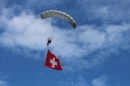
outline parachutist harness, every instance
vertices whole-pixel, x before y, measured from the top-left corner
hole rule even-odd
[[[53,38],[51,37],[50,37],[47,39],[48,43],[47,41],[47,46],[50,44]]]

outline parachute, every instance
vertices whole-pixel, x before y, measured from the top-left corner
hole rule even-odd
[[[60,11],[52,10],[48,10],[46,11],[41,13],[41,18],[43,19],[53,17],[59,17],[60,19],[64,19],[68,21],[75,30],[76,26],[76,23],[72,17],[65,13]]]

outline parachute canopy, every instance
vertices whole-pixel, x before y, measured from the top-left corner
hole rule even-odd
[[[59,17],[60,19],[64,19],[68,21],[75,30],[76,26],[76,23],[72,17],[65,13],[60,11],[53,10],[49,10],[41,13],[41,18],[43,19],[53,17]]]

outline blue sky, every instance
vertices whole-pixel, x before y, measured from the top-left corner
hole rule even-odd
[[[39,0],[1,0],[0,3],[0,57],[0,86],[130,86],[130,4],[130,0],[106,0],[108,1],[100,0]],[[56,18],[50,18],[43,20],[40,17],[40,13],[48,10],[57,10],[62,11],[72,16],[75,20],[77,24],[77,28],[73,30],[67,21]],[[63,70],[59,71],[48,68],[44,66],[45,59],[48,48],[46,45],[47,39],[50,36],[54,38],[49,48],[60,60]]]

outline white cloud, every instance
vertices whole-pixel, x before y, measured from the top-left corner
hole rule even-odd
[[[106,85],[107,79],[108,78],[104,75],[103,75],[98,78],[92,80],[92,85],[94,86],[109,86],[107,85]]]
[[[130,3],[130,1],[128,0],[126,0],[124,3],[123,0],[108,0],[104,2],[104,0],[99,0],[97,1],[93,0],[89,1],[91,0],[78,0],[78,4],[77,5],[78,7],[80,3],[81,7],[77,9],[81,11],[80,13],[83,13],[79,15],[83,15],[84,13],[84,16],[88,19],[86,20],[91,21],[95,23],[95,21],[98,23],[105,24],[103,23],[108,23],[112,24],[113,23],[119,23],[128,22],[126,23],[130,22],[129,19],[130,21],[129,13],[130,15],[130,9],[128,9],[130,6],[128,3]],[[85,12],[82,12],[83,11]]]
[[[36,44],[39,43],[37,44],[41,43],[40,44],[46,44],[43,42],[46,37],[46,40],[48,35],[47,32],[48,34],[51,29],[52,31],[52,28],[48,22],[45,22],[39,19],[37,19],[33,16],[35,15],[29,14],[29,15],[24,12],[22,13],[21,14],[21,15],[11,18],[13,19],[8,19],[5,17],[3,17],[3,22],[4,22],[6,26],[5,30],[8,32],[3,32],[1,36],[1,42],[5,45],[9,45],[13,46],[17,45],[16,46],[20,45],[21,47],[21,45],[24,46],[31,48],[32,46],[32,48],[36,48],[37,47],[39,49],[41,47],[42,49],[41,45],[39,47],[39,45]],[[35,45],[36,47],[34,47]]]
[[[0,80],[0,86],[9,86],[6,81]]]
[[[65,82],[66,81],[61,81],[57,84],[59,84],[59,86],[63,85],[61,86],[91,86],[89,85],[88,85],[86,81],[82,76],[77,76],[79,77],[75,78],[75,81],[71,80],[71,78],[69,79]]]

